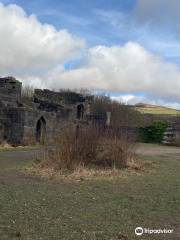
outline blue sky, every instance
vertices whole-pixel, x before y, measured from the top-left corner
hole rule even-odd
[[[3,75],[13,74],[26,83],[29,82],[41,87],[84,87],[97,89],[101,91],[108,91],[117,99],[122,97],[130,102],[143,101],[179,107],[180,95],[180,35],[179,22],[180,0],[73,0],[0,0],[0,35],[4,36],[0,39],[0,67]]]

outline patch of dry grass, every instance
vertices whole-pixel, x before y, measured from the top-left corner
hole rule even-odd
[[[105,167],[107,168],[100,168],[96,166],[92,167],[89,167],[80,165],[76,167],[76,168],[72,170],[62,169],[60,170],[53,167],[51,167],[47,165],[42,167],[41,164],[32,164],[34,165],[25,169],[24,169],[26,173],[32,174],[44,178],[61,180],[68,181],[80,181],[99,178],[100,179],[110,179],[108,180],[119,178],[125,178],[129,176],[134,174],[137,175],[142,174],[148,170],[150,164],[152,163],[145,161],[147,162],[145,162],[138,158],[134,154],[134,158],[129,158],[126,169],[120,169],[115,167],[113,168]]]
[[[22,145],[15,146],[10,144],[6,142],[1,142],[0,147],[0,151],[17,151],[22,150],[35,149],[39,147],[35,145],[30,145],[26,146]]]

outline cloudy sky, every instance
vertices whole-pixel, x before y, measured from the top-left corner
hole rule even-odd
[[[65,88],[87,88],[110,93],[112,97],[130,104],[140,102],[146,102],[165,105],[180,108],[180,14],[180,0],[71,0],[0,0],[0,76],[13,75],[25,84],[32,84],[37,87],[54,89]]]

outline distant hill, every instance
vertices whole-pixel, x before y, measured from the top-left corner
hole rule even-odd
[[[180,110],[177,110],[172,108],[161,106],[154,105],[150,104],[143,103],[139,103],[133,106],[134,108],[142,113],[146,114],[150,114],[165,115],[180,115]]]

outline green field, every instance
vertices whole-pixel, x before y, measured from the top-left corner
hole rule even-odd
[[[24,167],[32,165],[32,159],[27,149],[22,155],[18,151],[12,152],[0,152],[0,240],[20,239],[27,240],[120,240],[128,240],[143,239],[152,240],[157,239],[178,240],[180,235],[180,148],[159,146],[151,145],[140,145],[137,152],[146,169],[140,171],[134,172],[125,171],[123,177],[115,177],[111,178],[100,177],[85,179],[74,180],[41,178],[37,176],[28,175],[24,171]],[[133,230],[138,226],[149,228],[167,228],[174,229],[174,234],[170,235],[145,235],[142,237],[136,237]]]

